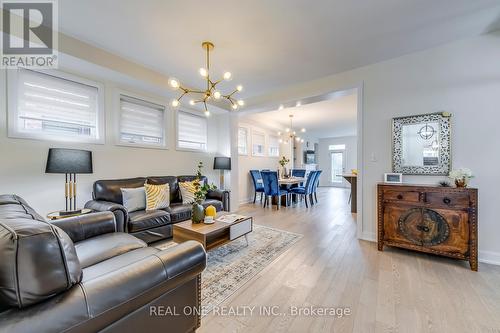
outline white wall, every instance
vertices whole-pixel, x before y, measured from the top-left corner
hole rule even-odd
[[[444,110],[452,113],[452,146],[454,167],[470,167],[476,176],[470,185],[479,188],[479,255],[481,260],[500,264],[500,219],[498,215],[498,195],[500,155],[499,151],[500,133],[498,126],[500,119],[500,31],[452,43],[431,49],[286,88],[280,91],[248,101],[246,105],[268,105],[277,100],[290,100],[314,96],[363,84],[362,103],[363,107],[362,134],[363,219],[362,238],[376,240],[376,183],[382,180],[383,173],[391,170],[391,121],[392,117],[428,113]],[[404,178],[406,182],[436,184],[442,177],[409,176]]]
[[[320,186],[331,186],[335,185],[331,181],[331,175],[332,171],[331,164],[331,159],[329,147],[331,145],[345,144],[346,146],[344,157],[345,157],[345,172],[350,173],[351,169],[357,169],[357,136],[348,136],[346,137],[325,138],[319,139],[317,157],[318,155],[318,169],[323,171],[320,180]],[[344,179],[343,186],[347,186],[347,183]]]
[[[238,167],[239,179],[238,186],[239,184],[239,203],[245,203],[253,200],[254,188],[252,180],[249,171],[254,169],[259,170],[266,169],[277,170],[279,165],[278,163],[279,157],[268,157],[268,139],[269,135],[276,135],[276,131],[270,130],[258,125],[252,124],[243,120],[239,122],[239,127],[243,127],[248,129],[248,138],[247,142],[248,150],[248,155],[239,155],[239,163]],[[264,133],[266,137],[265,156],[252,156],[252,146],[251,135],[252,131]],[[280,148],[280,156],[286,155],[286,150],[285,152],[283,144]]]
[[[81,75],[77,70],[72,73],[105,83],[106,138],[105,145],[93,144],[73,144],[58,142],[39,141],[27,139],[13,139],[7,137],[6,118],[7,109],[6,100],[6,70],[0,70],[0,193],[14,193],[24,197],[42,216],[51,211],[64,209],[64,175],[44,174],[48,148],[53,147],[84,149],[93,151],[94,173],[90,175],[78,175],[78,206],[83,206],[86,201],[91,199],[92,184],[94,180],[143,176],[194,174],[198,161],[203,161],[206,166],[204,170],[210,181],[218,184],[218,172],[212,169],[214,155],[229,155],[228,145],[219,148],[219,142],[229,142],[227,129],[219,131],[219,127],[228,128],[224,121],[218,119],[226,116],[213,116],[209,119],[208,152],[204,153],[179,151],[175,150],[175,119],[173,110],[168,111],[169,124],[168,129],[168,150],[122,147],[114,145],[115,125],[114,115],[117,110],[115,103],[115,89],[118,88],[163,102],[168,106],[168,100],[163,96],[153,95],[131,86],[118,84],[103,77]]]

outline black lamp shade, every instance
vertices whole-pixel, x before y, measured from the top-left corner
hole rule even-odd
[[[218,170],[231,170],[231,158],[229,157],[215,157],[214,160],[214,165],[213,169]]]
[[[48,154],[46,169],[46,173],[78,174],[86,174],[93,173],[92,156],[92,152],[90,151],[73,149],[50,148]]]

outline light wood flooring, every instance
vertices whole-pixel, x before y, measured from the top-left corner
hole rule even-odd
[[[277,211],[275,207],[263,209],[260,205],[249,204],[241,206],[240,213],[253,215],[254,223],[303,234],[303,238],[225,301],[224,305],[233,307],[256,306],[253,316],[224,316],[211,314],[203,318],[199,332],[429,332],[500,332],[500,266],[480,264],[478,273],[470,271],[468,263],[386,247],[384,252],[377,251],[376,243],[357,240],[355,216],[348,211],[348,190],[335,188],[319,188],[319,204],[307,209],[303,203]],[[285,315],[277,316],[264,316],[256,313],[259,306],[279,306],[280,312],[289,313],[291,306],[349,307],[352,314],[343,318],[324,316],[314,317]]]

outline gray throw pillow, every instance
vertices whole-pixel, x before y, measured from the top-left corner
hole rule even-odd
[[[130,212],[141,210],[145,210],[146,206],[146,195],[144,186],[139,188],[121,188],[122,195],[123,201],[123,206]]]

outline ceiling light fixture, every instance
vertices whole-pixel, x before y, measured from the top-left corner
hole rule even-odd
[[[231,92],[225,95],[215,88],[216,86],[224,80],[229,82],[232,78],[231,72],[226,71],[223,75],[223,79],[213,81],[210,76],[210,53],[214,48],[214,44],[208,41],[202,42],[202,47],[206,52],[206,68],[199,68],[199,74],[206,79],[206,90],[192,90],[181,85],[178,79],[174,78],[169,78],[168,83],[172,89],[176,90],[180,89],[182,92],[180,96],[171,102],[172,107],[178,107],[182,98],[188,94],[195,94],[199,95],[197,99],[193,99],[189,101],[189,105],[195,105],[199,103],[203,103],[206,117],[210,115],[207,105],[207,101],[212,97],[217,100],[222,99],[229,101],[233,110],[236,110],[245,104],[243,100],[238,100],[234,98],[234,94],[243,90],[243,86],[239,85]]]
[[[289,114],[290,123],[290,127],[289,127],[285,129],[285,133],[280,132],[282,131],[277,132],[278,136],[282,137],[279,140],[280,143],[285,142],[283,143],[287,144],[294,141],[303,143],[304,141],[305,140],[296,134],[300,131],[298,130],[294,130],[293,127],[293,114]],[[304,133],[307,129],[301,127],[300,132]]]

